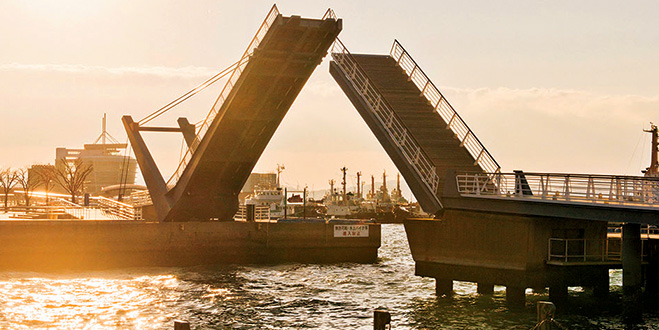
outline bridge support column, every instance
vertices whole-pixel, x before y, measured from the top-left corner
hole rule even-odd
[[[533,287],[532,290],[534,294],[546,294],[547,292],[547,288],[545,287]]]
[[[171,205],[169,200],[166,195],[168,191],[167,185],[150,152],[147,147],[145,142],[140,132],[139,124],[133,121],[132,116],[126,115],[122,117],[122,121],[136,158],[141,172],[147,187],[154,206],[158,221],[163,221],[169,213],[171,209]]]
[[[659,295],[659,239],[649,239],[647,242],[647,252],[649,260],[648,261],[649,263],[646,268],[646,277],[645,290],[646,294],[652,297],[655,297]]]
[[[608,269],[598,272],[594,280],[593,289],[593,295],[597,298],[604,298],[608,297],[610,288],[609,287],[609,274]]]
[[[552,283],[549,287],[549,301],[553,302],[556,306],[564,306],[567,302],[567,284],[563,281],[561,281],[556,283]]]
[[[436,278],[436,293],[437,297],[446,296],[452,296],[453,294],[453,280],[451,279],[446,279]]]
[[[494,284],[490,283],[478,282],[477,285],[477,293],[480,294],[493,294],[494,288]]]
[[[178,124],[184,137],[184,139],[188,147],[188,148],[192,148],[192,145],[196,137],[195,132],[195,125],[188,123],[190,122],[186,119],[188,118],[180,117],[177,121]]]
[[[642,283],[641,248],[640,224],[623,224],[622,262],[623,272],[623,316],[626,323],[640,323],[642,319],[641,288]]]
[[[513,309],[517,310],[524,309],[526,300],[525,292],[525,288],[520,287],[506,286],[506,304],[509,309]]]

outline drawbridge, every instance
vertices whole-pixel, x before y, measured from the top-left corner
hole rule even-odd
[[[232,219],[238,208],[238,194],[281,121],[310,76],[329,51],[331,55],[330,73],[344,92],[399,170],[425,212],[437,215],[445,209],[463,209],[484,212],[490,211],[604,221],[625,221],[656,224],[659,212],[659,183],[656,178],[562,174],[523,173],[503,174],[499,165],[462,118],[399,42],[395,40],[389,54],[352,54],[337,37],[343,25],[330,9],[321,19],[310,19],[297,16],[284,17],[274,5],[240,60],[201,86],[225,76],[231,76],[202,125],[192,125],[184,118],[179,118],[177,128],[148,127],[151,116],[136,123],[127,115],[123,121],[160,221],[199,221]],[[164,180],[141,136],[142,131],[182,132],[188,149],[174,174],[168,181]]]
[[[429,213],[436,213],[443,208],[440,195],[446,183],[444,177],[446,171],[450,169],[473,172],[500,172],[500,167],[473,132],[399,42],[396,40],[389,55],[351,54],[342,42],[338,41],[333,45],[330,72],[365,121],[403,176],[423,209]]]
[[[179,128],[148,127],[143,125],[149,120],[134,122],[130,116],[124,116],[123,121],[141,169],[159,221],[206,221],[210,219],[231,220],[238,208],[238,194],[284,116],[315,69],[326,55],[329,48],[342,28],[342,20],[333,18],[309,19],[296,16],[285,17],[273,6],[242,58],[224,73],[231,73],[228,81],[208,116],[200,127],[193,126],[183,118],[179,120]],[[177,131],[183,133],[188,146],[188,151],[170,180],[165,182],[139,132],[143,131]]]
[[[330,64],[330,72],[367,124],[406,180],[424,211],[434,213],[449,209],[505,213],[520,215],[554,217],[570,219],[619,222],[659,225],[659,179],[656,175],[643,177],[611,175],[543,173],[525,173],[521,171],[502,173],[499,165],[464,121],[401,44],[395,40],[389,54],[352,54],[338,39],[331,51],[333,60]]]

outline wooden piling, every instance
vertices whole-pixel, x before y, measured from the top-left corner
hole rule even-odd
[[[189,322],[185,321],[175,320],[174,323],[174,330],[191,330]]]

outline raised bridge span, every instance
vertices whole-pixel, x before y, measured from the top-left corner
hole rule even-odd
[[[206,221],[212,219],[231,220],[238,207],[238,194],[284,116],[312,73],[329,51],[331,55],[330,72],[362,117],[404,177],[424,211],[435,214],[452,209],[548,216],[588,220],[659,224],[659,178],[565,174],[523,173],[501,174],[500,166],[431,80],[397,40],[388,54],[351,54],[337,37],[342,28],[342,21],[330,10],[320,19],[302,18],[298,16],[285,17],[273,6],[241,59],[233,66],[227,83],[203,124],[197,127],[180,118],[178,131],[182,132],[188,144],[188,151],[172,178],[164,181],[139,132],[159,129],[147,127],[126,115],[123,120],[160,221]]]
[[[572,219],[659,225],[659,177],[581,174],[531,173],[502,173],[499,165],[464,121],[400,43],[395,40],[389,54],[351,54],[338,39],[332,49],[331,73],[377,138],[402,174],[424,210],[430,213],[437,213],[447,209],[452,209]]]
[[[186,137],[188,151],[172,178],[166,182],[163,178],[138,132],[151,129],[143,127],[126,116],[123,120],[160,221],[207,221],[211,219],[231,220],[238,209],[238,195],[252,170],[291,105],[315,69],[326,55],[329,48],[342,28],[342,20],[334,18],[309,19],[296,16],[284,17],[274,5],[242,57],[235,66],[225,87],[203,124],[196,128],[196,135]],[[181,124],[181,131],[185,132]]]

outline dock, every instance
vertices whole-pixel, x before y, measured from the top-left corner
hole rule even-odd
[[[237,221],[223,222],[216,221],[206,222],[166,223],[119,220],[17,220],[0,222],[0,269],[4,271],[64,271],[156,266],[161,267],[178,266],[176,267],[210,264],[270,264],[287,262],[320,263],[354,262],[359,263],[371,263],[376,261],[380,240],[380,224],[349,221],[333,222],[320,221],[244,222]],[[359,235],[344,235],[336,230],[348,228],[359,231]]]

